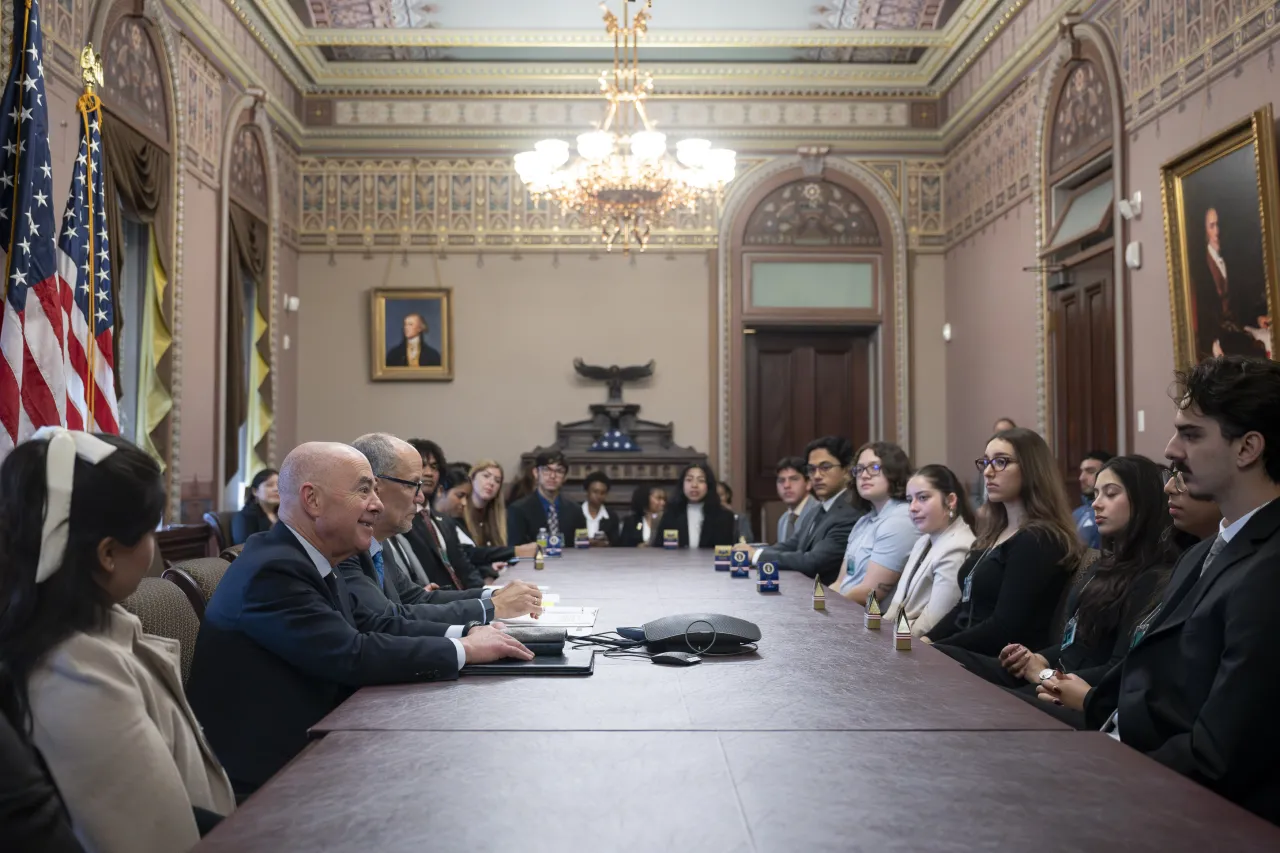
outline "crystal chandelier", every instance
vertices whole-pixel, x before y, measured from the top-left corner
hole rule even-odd
[[[638,68],[638,39],[646,33],[652,0],[630,20],[626,2],[622,22],[601,2],[607,31],[615,40],[613,70],[602,72],[599,84],[608,104],[604,119],[595,129],[577,136],[577,159],[570,163],[569,143],[558,139],[546,139],[514,157],[514,167],[534,199],[551,198],[565,211],[574,210],[599,227],[607,251],[619,244],[626,255],[634,242],[643,252],[653,226],[678,207],[693,210],[701,199],[718,203],[725,184],[733,179],[736,166],[735,151],[713,147],[706,139],[692,138],[677,141],[674,157],[669,153],[665,134],[654,129],[644,105],[653,88],[652,76]]]

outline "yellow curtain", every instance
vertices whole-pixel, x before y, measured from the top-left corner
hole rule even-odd
[[[173,401],[158,372],[161,361],[172,345],[172,335],[164,316],[163,310],[168,282],[158,251],[156,230],[153,226],[149,230],[149,262],[146,274],[145,310],[140,329],[141,346],[136,421],[137,427],[137,444],[157,460],[163,472],[166,467],[165,459],[152,440],[152,434],[172,409]]]
[[[273,418],[273,413],[268,382],[270,366],[262,354],[269,351],[269,320],[261,313],[261,300],[255,300],[252,334],[254,345],[252,349],[248,387],[247,454],[244,465],[245,481],[249,481],[260,470],[266,467],[267,439]],[[255,286],[260,289],[270,287],[269,282],[255,282]]]

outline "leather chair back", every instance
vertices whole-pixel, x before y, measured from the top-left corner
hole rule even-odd
[[[218,553],[232,545],[231,517],[235,514],[230,511],[220,511],[218,512],[207,512],[203,514],[203,520],[210,528],[216,543]]]

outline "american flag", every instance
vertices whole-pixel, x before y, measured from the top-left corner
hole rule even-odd
[[[115,434],[120,431],[115,391],[113,344],[114,312],[100,133],[101,111],[99,98],[90,92],[81,97],[78,106],[80,141],[58,246],[58,271],[74,295],[67,338],[67,391],[70,404],[67,410],[68,427]]]
[[[65,375],[65,321],[71,293],[57,273],[55,219],[51,203],[52,179],[42,59],[43,51],[38,0],[15,0],[13,45],[10,74],[0,104],[0,247],[5,277],[2,283],[4,298],[0,334],[0,456],[44,425],[66,425],[67,397]]]

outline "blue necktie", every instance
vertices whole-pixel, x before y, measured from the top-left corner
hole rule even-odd
[[[381,550],[371,555],[374,567],[377,574],[379,587],[385,592],[384,556]]]

